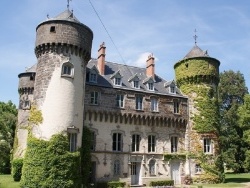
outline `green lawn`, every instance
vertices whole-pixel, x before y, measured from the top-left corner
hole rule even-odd
[[[202,184],[202,188],[230,188],[228,187],[235,188],[245,187],[247,186],[243,184],[246,183],[250,183],[250,173],[239,174],[227,173],[225,183],[219,184]],[[197,186],[196,184],[195,186]]]
[[[234,188],[247,187],[242,183],[250,183],[250,173],[245,173],[243,174],[226,174],[226,182],[222,184],[202,184],[202,188]],[[12,176],[10,175],[0,175],[0,188],[19,188],[19,182],[14,182]],[[191,185],[190,188],[196,188],[198,187],[198,183],[197,185],[195,184],[196,185]],[[185,187],[187,186],[182,186]]]
[[[0,175],[0,188],[17,188],[21,187],[19,186],[19,182],[14,182],[14,181],[11,175]]]

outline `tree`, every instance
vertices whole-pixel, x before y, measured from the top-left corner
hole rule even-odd
[[[227,167],[234,170],[234,172],[244,172],[244,165],[246,149],[246,145],[242,138],[243,138],[243,131],[239,124],[239,116],[237,112],[239,107],[243,104],[244,100],[244,96],[249,92],[245,84],[245,80],[243,75],[239,71],[235,72],[231,70],[222,72],[220,75],[219,94],[220,111],[221,119],[221,135],[220,137],[222,145],[223,157]]]
[[[14,139],[16,123],[17,123],[17,110],[15,105],[10,101],[6,103],[0,101],[0,152],[0,173],[10,173],[10,153],[12,149]]]
[[[248,94],[249,95],[245,95],[244,100],[244,104],[240,107],[238,111],[239,115],[239,124],[241,128],[243,131],[243,141],[245,142],[246,148],[245,159],[244,163],[244,167],[246,171],[250,171],[250,95]]]

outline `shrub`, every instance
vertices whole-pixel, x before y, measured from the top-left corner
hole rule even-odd
[[[20,181],[22,174],[23,159],[14,159],[12,162],[12,174],[14,181]]]
[[[112,182],[108,182],[107,186],[108,185],[107,187],[110,188],[120,188],[125,187],[126,183],[124,182],[114,181],[110,181]]]
[[[183,181],[185,182],[182,182],[186,185],[190,185],[194,182],[193,181],[190,175],[187,175],[185,176]]]
[[[150,186],[173,186],[174,184],[174,180],[165,180],[163,181],[154,181],[150,182]]]
[[[107,188],[108,186],[108,184],[107,186],[108,182],[97,182],[96,184],[96,188]]]
[[[60,187],[69,188],[76,188],[80,187],[81,176],[80,175],[80,152],[75,152],[73,153],[69,152],[69,144],[67,136],[59,134],[53,136],[49,141],[41,140],[32,137],[28,138],[27,150],[25,155],[22,172],[21,187],[25,187],[34,188],[38,187],[49,188],[56,188]]]
[[[216,184],[221,182],[219,177],[213,174],[202,174],[199,176],[194,178],[193,181],[196,183],[205,183],[212,184]]]

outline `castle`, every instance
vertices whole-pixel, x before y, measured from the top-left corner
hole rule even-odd
[[[18,89],[20,97],[18,115],[17,138],[18,144],[14,152],[14,158],[24,158],[26,149],[29,130],[35,138],[43,140],[50,140],[53,135],[63,133],[69,136],[69,152],[75,152],[83,146],[81,141],[83,126],[87,127],[91,132],[91,173],[90,182],[119,180],[131,185],[148,185],[150,181],[173,179],[176,184],[180,184],[185,175],[198,176],[203,173],[200,163],[191,157],[187,157],[188,153],[199,151],[212,156],[216,155],[218,149],[217,138],[212,129],[206,129],[211,121],[196,103],[205,94],[210,99],[216,98],[219,79],[219,61],[211,57],[199,48],[196,44],[184,58],[175,64],[176,80],[166,81],[155,73],[155,59],[153,55],[149,55],[144,68],[142,68],[105,61],[106,49],[104,42],[100,45],[97,58],[91,58],[91,51],[93,35],[92,31],[75,17],[71,11],[66,10],[54,18],[49,19],[39,24],[36,29],[36,37],[35,52],[37,59],[37,64],[18,75],[19,83]],[[41,114],[42,120],[32,126],[32,129],[27,129],[30,115],[33,105]],[[212,108],[209,115],[216,114],[216,108]],[[199,129],[193,129],[196,123]]]

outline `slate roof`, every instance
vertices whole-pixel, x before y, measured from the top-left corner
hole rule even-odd
[[[97,83],[86,82],[86,84],[91,85],[96,85],[102,87],[118,88],[126,90],[134,90],[139,92],[143,92],[159,94],[183,96],[178,88],[176,88],[176,94],[170,93],[169,94],[169,89],[166,88],[171,85],[168,85],[174,81],[172,81],[168,82],[156,74],[154,80],[154,91],[149,91],[145,82],[149,77],[146,74],[146,68],[135,67],[122,64],[114,63],[110,62],[106,62],[105,65],[105,71],[104,75],[98,75]],[[112,76],[113,76],[118,70],[122,77],[122,86],[117,86],[113,84]],[[129,82],[129,79],[135,75],[139,78],[140,88],[141,89],[133,88],[131,82]],[[95,66],[97,66],[97,59],[91,59],[88,64],[87,67],[87,73]]]
[[[73,12],[71,12],[71,11],[67,9],[68,10],[66,10],[55,17],[53,18],[48,19],[51,20],[61,20],[74,22],[78,23],[82,23],[74,16]]]
[[[204,51],[200,49],[197,45],[195,45],[184,58],[184,59],[198,57],[209,57],[208,53],[206,52],[208,51]]]

